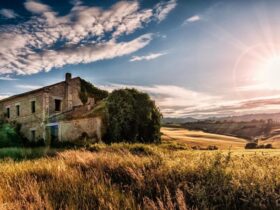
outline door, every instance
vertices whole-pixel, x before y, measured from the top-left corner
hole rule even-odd
[[[55,146],[57,143],[58,141],[59,143],[59,129],[58,125],[50,125],[52,126],[48,126],[47,129],[47,135],[48,141],[51,145]]]
[[[56,126],[51,126],[50,129],[50,134],[51,140],[50,138],[51,142],[58,142],[59,138],[59,134],[58,136],[59,132],[58,133],[59,129],[58,131],[58,125],[54,125]]]

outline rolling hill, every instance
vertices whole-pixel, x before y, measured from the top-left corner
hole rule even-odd
[[[243,149],[245,145],[247,142],[245,139],[234,137],[216,134],[207,133],[202,131],[193,131],[178,127],[163,127],[161,131],[163,133],[162,138],[163,141],[177,141],[175,142],[186,144],[191,147],[196,146],[206,148],[206,147],[215,145],[216,146],[220,149]]]

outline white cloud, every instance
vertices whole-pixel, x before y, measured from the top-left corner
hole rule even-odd
[[[158,58],[164,55],[166,55],[166,53],[153,53],[143,56],[132,56],[132,59],[131,57],[130,62],[132,62],[146,60],[148,61],[151,60]]]
[[[198,21],[202,20],[200,19],[202,18],[198,15],[193,15],[195,16],[192,16],[188,18],[184,21],[183,25],[187,25],[186,24]]]
[[[1,9],[0,11],[0,15],[8,19],[13,19],[17,17],[18,16],[13,10],[9,9]]]
[[[118,43],[113,40],[104,43],[92,44],[81,46],[75,49],[71,48],[65,48],[61,50],[55,51],[52,50],[46,51],[40,54],[33,54],[28,56],[27,59],[30,62],[26,64],[21,64],[21,68],[25,69],[25,74],[32,74],[37,73],[42,70],[47,71],[51,70],[53,68],[58,68],[68,64],[88,63],[100,60],[109,59],[118,57],[132,53],[144,47],[149,44],[152,39],[152,34],[145,34],[131,41],[127,42],[120,42]]]
[[[161,2],[157,4],[156,9],[156,18],[157,18],[159,22],[163,21],[167,16],[177,5],[177,4],[176,0],[171,0],[167,2]]]
[[[1,95],[0,96],[0,100],[1,100],[8,97],[9,96]]]
[[[36,1],[32,0],[28,0],[28,1],[24,3],[25,8],[29,11],[36,14],[40,14],[42,13],[49,12],[51,11],[50,7],[46,5]]]
[[[19,79],[13,78],[9,77],[11,76],[6,76],[4,77],[0,77],[0,80],[11,81],[17,80]]]
[[[24,89],[24,91],[29,90],[27,91],[31,90],[35,90],[41,88],[42,86],[33,85],[21,84],[20,85],[16,85],[17,89],[18,88]]]
[[[80,1],[73,1],[73,7],[69,13],[63,16],[59,16],[54,10],[47,5],[35,0],[29,0],[23,4],[34,16],[27,22],[14,26],[4,26],[0,27],[0,40],[1,44],[0,49],[0,74],[33,74],[42,71],[48,71],[54,68],[58,68],[68,64],[87,63],[105,59],[110,59],[130,54],[144,47],[149,44],[153,37],[151,34],[145,34],[132,40],[119,42],[119,37],[133,33],[135,30],[140,29],[152,21],[164,18],[170,12],[176,1],[172,0],[155,6],[155,8],[151,8],[141,9],[137,1],[119,1],[110,8],[104,10],[98,7],[91,7],[83,5]],[[59,50],[55,45],[61,43]]]

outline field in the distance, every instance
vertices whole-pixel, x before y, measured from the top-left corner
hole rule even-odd
[[[162,136],[162,140],[165,141],[174,141],[180,143],[186,144],[190,147],[197,146],[205,148],[209,146],[213,146],[214,145],[218,147],[220,149],[243,149],[247,141],[241,138],[234,137],[223,135],[207,133],[202,131],[193,131],[178,127],[163,127],[161,131],[163,135]]]

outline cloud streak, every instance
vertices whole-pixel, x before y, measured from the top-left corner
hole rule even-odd
[[[150,94],[153,99],[160,108],[162,113],[163,113],[164,117],[195,117],[204,118],[212,116],[218,117],[231,116],[235,116],[245,114],[259,113],[263,113],[264,108],[268,112],[274,113],[278,111],[280,107],[280,95],[247,99],[248,100],[240,100],[230,101],[226,100],[221,97],[208,94],[187,89],[179,86],[169,85],[159,85],[143,86],[135,85],[113,84],[109,84],[111,85],[101,87],[109,91],[122,88],[135,88],[146,93]]]
[[[0,80],[8,81],[12,81],[17,80],[19,79],[8,77],[10,76],[6,76],[4,77],[0,77]]]
[[[177,4],[176,0],[171,0],[167,2],[161,2],[157,4],[155,9],[156,11],[156,18],[157,18],[159,22],[163,21],[167,16],[177,5]]]
[[[141,61],[145,60],[147,61],[156,59],[164,55],[166,55],[166,53],[153,53],[143,56],[132,56],[132,59],[131,57],[130,62]]]
[[[0,9],[0,15],[5,18],[8,19],[13,19],[17,17],[18,16],[13,10],[9,9]]]
[[[196,22],[201,20],[201,16],[197,15],[193,15],[195,16],[192,16],[186,19],[182,25],[186,25],[190,23]]]
[[[111,59],[133,53],[145,47],[153,40],[153,34],[143,34],[131,40],[124,39],[120,40],[119,38],[133,33],[137,30],[156,20],[163,21],[173,8],[177,5],[175,0],[166,1],[158,4],[153,8],[149,8],[141,9],[138,1],[119,1],[111,7],[105,10],[98,7],[91,7],[83,5],[81,2],[75,3],[73,7],[69,13],[63,16],[59,16],[51,7],[38,1],[29,0],[24,3],[25,8],[34,16],[29,20],[15,26],[8,25],[0,27],[0,42],[2,43],[0,47],[0,74],[14,74],[27,75],[62,67],[68,64],[88,63],[106,59]]]

